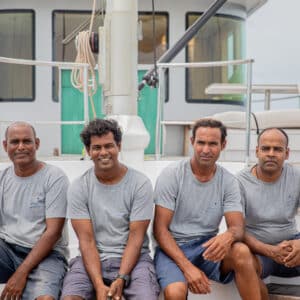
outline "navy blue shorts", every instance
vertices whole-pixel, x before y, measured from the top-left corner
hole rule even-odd
[[[261,278],[265,278],[271,275],[275,276],[284,277],[293,277],[300,276],[300,266],[291,268],[287,267],[283,265],[279,264],[270,258],[262,255],[257,255],[258,259],[259,259],[262,266],[262,271]],[[295,235],[294,239],[300,239],[300,233],[299,233]]]
[[[201,245],[211,238],[211,236],[197,240],[191,241],[179,246],[187,258],[196,266],[205,273],[208,278],[217,282],[223,283],[227,283],[233,280],[234,276],[234,272],[231,272],[225,275],[222,275],[220,270],[221,262],[216,263],[211,261],[205,260],[202,255],[205,250],[205,248]],[[160,286],[164,290],[169,284],[177,282],[187,282],[182,272],[172,259],[168,256],[158,247],[157,247],[154,260],[157,275]]]
[[[30,300],[38,298],[39,296],[46,295],[52,296],[54,299],[58,299],[62,285],[64,276],[67,269],[67,262],[63,255],[53,249],[50,254],[41,261],[30,273],[27,279],[26,286],[22,294],[22,300]],[[8,244],[0,238],[0,283],[6,283],[10,277],[22,263],[31,250],[31,249],[16,245]]]

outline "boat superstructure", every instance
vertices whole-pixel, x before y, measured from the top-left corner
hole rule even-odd
[[[0,85],[1,125],[0,134],[2,135],[7,123],[14,120],[29,120],[36,123],[40,136],[45,142],[41,149],[42,155],[63,154],[80,154],[83,148],[77,136],[82,125],[60,125],[60,121],[83,121],[83,94],[72,87],[70,80],[70,69],[60,69],[42,66],[19,66],[0,63],[1,79]],[[14,0],[10,1],[4,0],[0,3],[1,41],[0,56],[45,61],[74,61],[76,54],[73,32],[79,32],[78,26],[83,25],[82,30],[88,29],[91,13],[92,1],[70,0],[59,1],[33,0],[28,1]],[[230,66],[206,69],[170,69],[166,77],[163,105],[164,120],[175,121],[194,120],[201,117],[224,111],[244,111],[245,97],[241,95],[226,95],[212,96],[205,94],[205,87],[214,82],[245,83],[246,69],[241,66]],[[137,80],[141,81],[142,77],[153,65],[153,51],[155,47],[157,59],[176,43],[184,33],[215,1],[209,0],[165,1],[156,1],[154,17],[155,23],[155,38],[153,38],[153,21],[151,1],[138,0],[138,67]],[[215,61],[245,59],[245,19],[267,1],[264,0],[235,0],[226,2],[189,43],[174,58],[172,62]],[[155,143],[157,112],[157,90],[147,87],[138,94],[138,112],[150,134],[150,142],[145,154],[155,154]],[[103,25],[105,16],[105,1],[98,1],[93,31],[97,32],[99,26]],[[105,112],[103,107],[102,90],[100,85],[98,91],[93,100],[97,116],[103,116]],[[174,129],[179,136],[181,128],[167,128],[171,136]],[[172,155],[181,155],[181,149],[177,149]],[[90,117],[94,116],[91,105],[90,106]],[[179,148],[175,143],[173,149]]]

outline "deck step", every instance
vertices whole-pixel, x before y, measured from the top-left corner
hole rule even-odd
[[[300,282],[299,285],[293,285],[281,284],[269,283],[271,284],[267,284],[267,286],[270,296],[270,300],[300,300]]]

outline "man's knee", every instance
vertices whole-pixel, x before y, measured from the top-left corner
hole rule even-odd
[[[174,282],[176,283],[172,283],[167,286],[164,291],[164,296],[166,300],[171,299],[184,300],[188,299],[187,298],[188,289],[186,284],[182,282]]]
[[[36,300],[55,300],[55,298],[49,295],[44,295],[37,297]]]
[[[251,252],[247,245],[239,242],[233,245],[228,258],[234,270],[245,269],[243,268],[251,267],[255,268],[255,263],[254,256]]]

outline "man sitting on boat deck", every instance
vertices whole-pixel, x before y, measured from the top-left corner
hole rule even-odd
[[[244,204],[246,223],[245,241],[249,247],[256,256],[256,266],[262,279],[270,275],[285,277],[300,276],[300,234],[297,230],[295,217],[300,204],[300,170],[284,161],[289,158],[288,137],[284,130],[276,128],[268,128],[259,133],[256,150],[256,154],[258,161],[254,167],[245,169],[238,174],[238,179],[240,183],[242,198]],[[262,299],[268,299],[268,295],[266,287],[261,280],[261,287]]]
[[[191,141],[194,152],[192,158],[177,162],[164,169],[157,180],[154,197],[155,203],[154,235],[159,245],[155,254],[155,266],[159,282],[164,292],[165,299],[185,300],[189,289],[192,293],[201,294],[210,293],[210,279],[223,283],[227,283],[235,277],[236,283],[242,299],[256,300],[260,299],[259,290],[259,283],[253,263],[251,265],[251,253],[245,244],[238,242],[243,239],[244,225],[239,187],[236,178],[222,167],[215,163],[226,144],[226,128],[221,122],[211,119],[203,119],[196,122],[193,127]],[[217,235],[219,225],[224,214],[227,225],[227,231]]]
[[[126,299],[141,299],[154,300],[158,298],[159,288],[156,277],[153,262],[149,255],[149,242],[146,232],[153,213],[153,191],[151,182],[145,175],[121,163],[118,158],[121,147],[122,134],[117,122],[110,120],[95,119],[88,124],[81,133],[81,138],[93,162],[94,166],[73,182],[68,193],[68,216],[78,237],[81,255],[70,261],[70,270],[65,277],[62,295],[62,300],[93,299],[95,295],[97,300],[116,299],[121,299],[123,294]]]
[[[45,300],[58,299],[67,267],[68,236],[64,226],[66,217],[68,179],[61,169],[37,160],[36,155],[40,142],[36,135],[35,129],[30,124],[23,122],[15,122],[6,129],[3,146],[13,164],[0,173],[0,282],[6,284],[2,292],[1,299]]]

